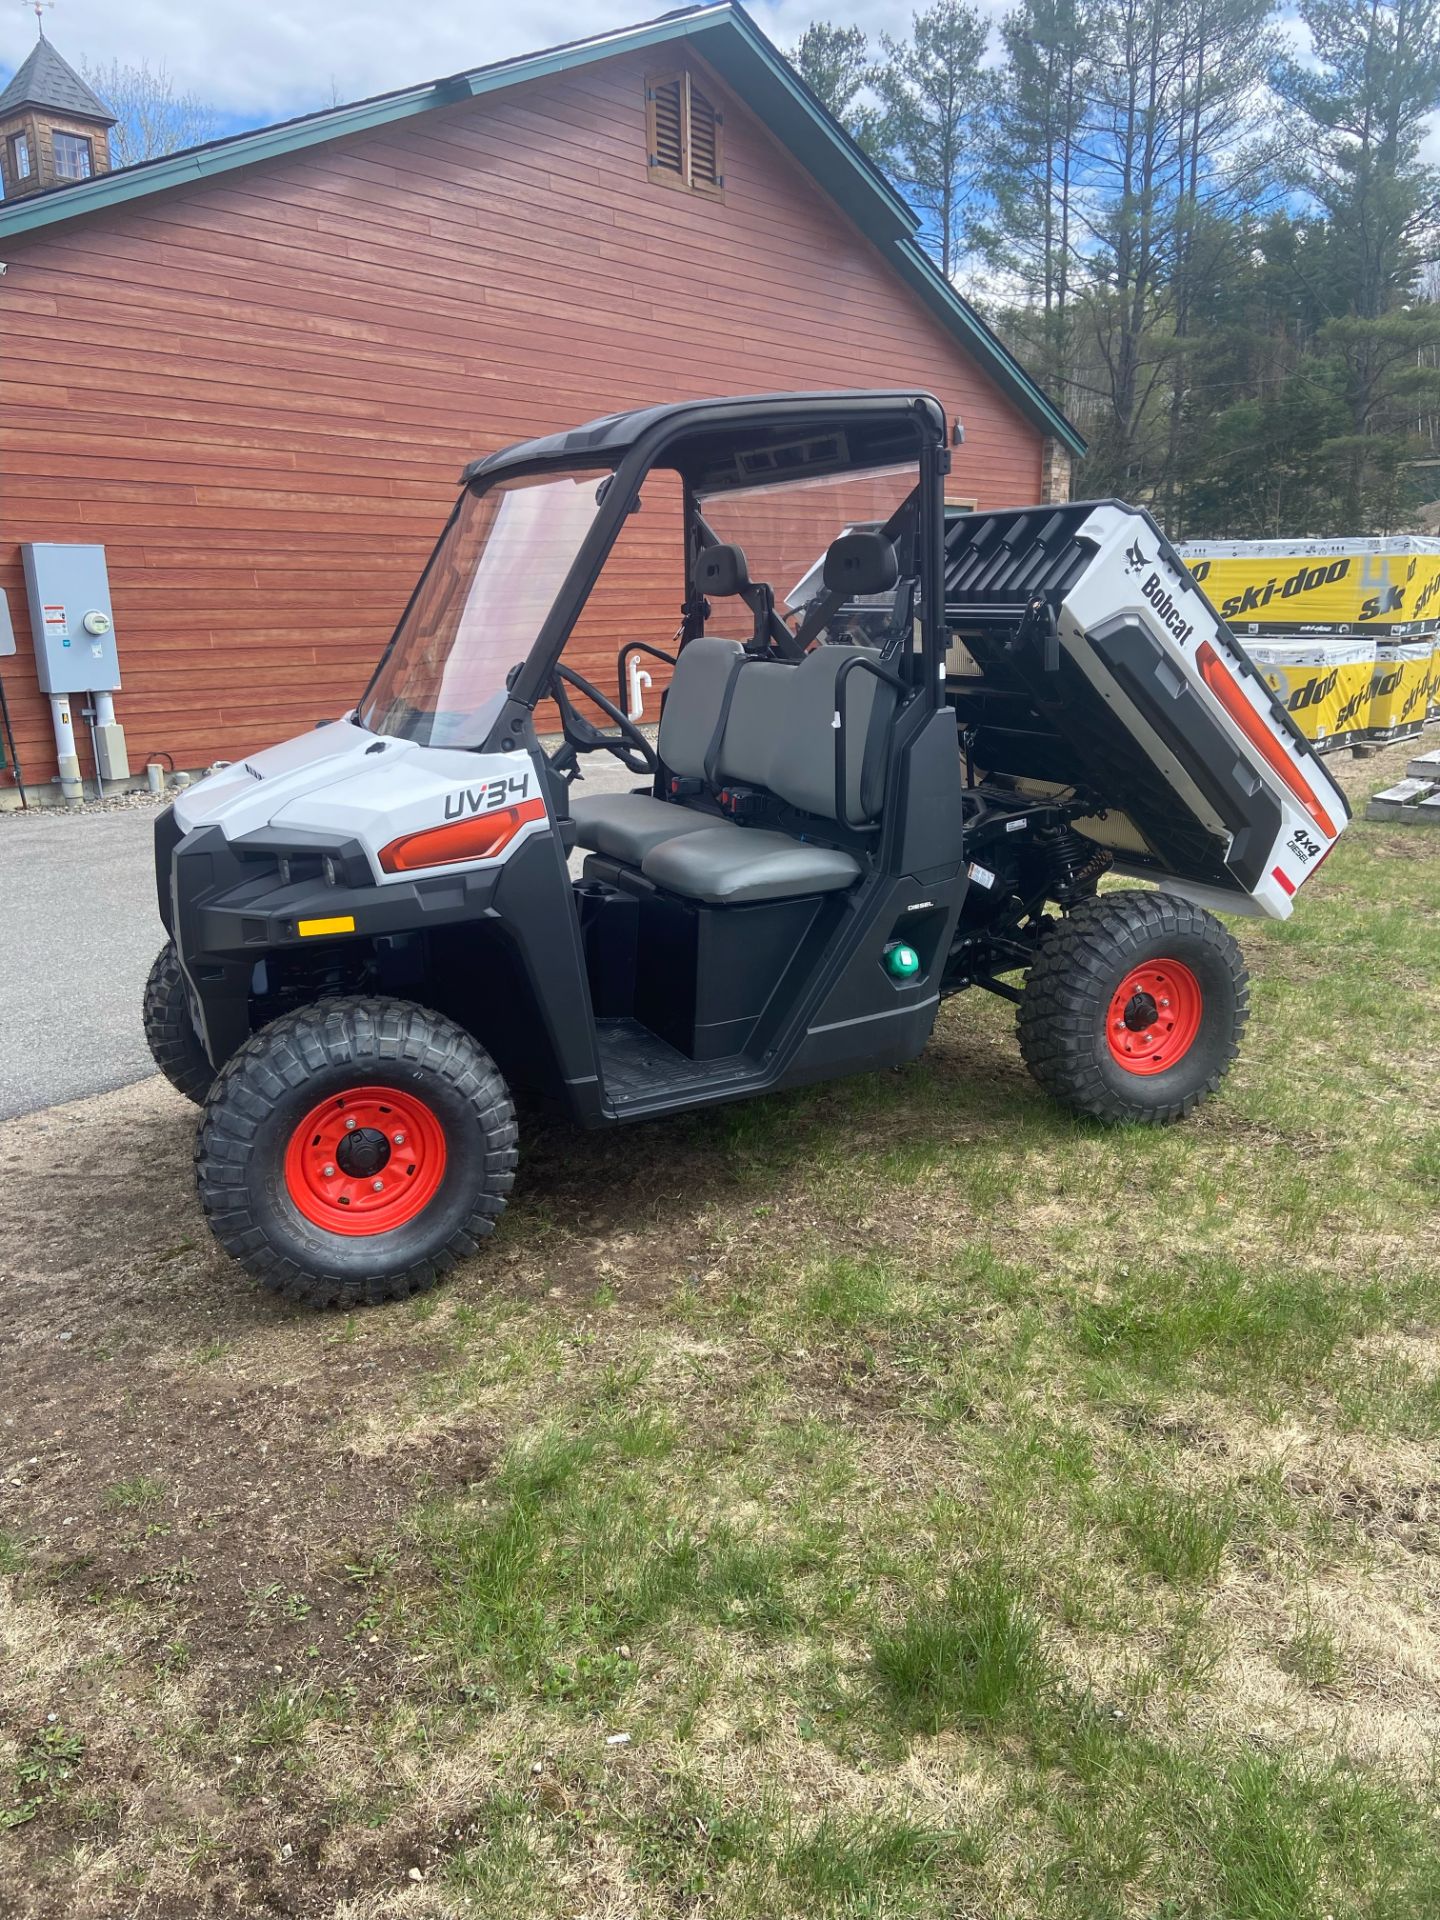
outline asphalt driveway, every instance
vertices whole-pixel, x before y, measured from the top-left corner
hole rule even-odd
[[[165,936],[155,906],[152,851],[154,807],[141,807],[68,815],[58,809],[0,816],[0,1119],[134,1082],[154,1070],[141,1028],[141,1000],[146,974]]]

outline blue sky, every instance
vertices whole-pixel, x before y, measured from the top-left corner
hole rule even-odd
[[[195,0],[60,0],[44,14],[46,34],[72,64],[144,63],[168,70],[179,87],[210,103],[222,117],[221,131],[233,131],[412,83],[642,19],[666,10],[666,0],[542,0],[519,6],[479,0],[470,5],[388,0]],[[851,0],[828,10],[820,0],[750,0],[750,13],[777,44],[787,49],[816,15],[863,26],[876,42],[882,30],[903,36],[914,7],[899,0]],[[0,73],[9,74],[35,42],[35,17],[14,0],[0,0]],[[997,18],[1007,9],[1007,0],[981,0],[982,8]],[[1430,156],[1440,163],[1439,117]]]

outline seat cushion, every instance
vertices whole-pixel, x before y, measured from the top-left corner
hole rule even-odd
[[[571,805],[579,843],[583,848],[638,866],[652,850],[667,839],[715,826],[715,815],[697,812],[684,806],[641,794],[601,794],[576,798]]]
[[[859,863],[848,853],[803,842],[783,834],[722,824],[661,842],[642,860],[642,873],[659,888],[712,904],[735,904],[792,897],[847,888],[860,876]]]

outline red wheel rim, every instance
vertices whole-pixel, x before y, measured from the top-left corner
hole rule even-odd
[[[369,1236],[391,1231],[416,1217],[436,1194],[444,1175],[447,1155],[444,1129],[428,1104],[412,1093],[377,1084],[345,1089],[313,1107],[296,1126],[285,1149],[284,1176],[288,1197],[306,1220],[330,1232],[347,1236]]]
[[[1192,970],[1171,958],[1158,958],[1132,968],[1121,981],[1110,1001],[1106,1017],[1106,1037],[1111,1057],[1126,1071],[1140,1075],[1160,1074],[1178,1063],[1190,1049],[1200,1029],[1204,1009],[1203,992]]]

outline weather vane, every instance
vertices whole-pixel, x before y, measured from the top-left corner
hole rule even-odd
[[[37,33],[40,39],[44,39],[43,22],[43,10],[53,10],[55,0],[19,0],[23,10],[34,11],[37,23]]]

